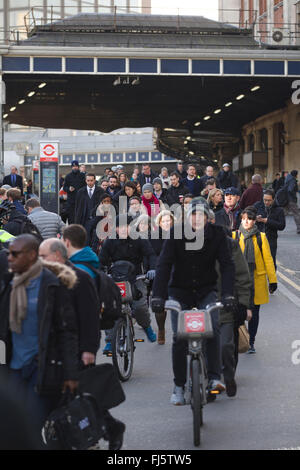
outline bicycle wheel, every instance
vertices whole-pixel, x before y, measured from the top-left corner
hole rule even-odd
[[[191,405],[193,413],[193,429],[194,443],[195,447],[200,445],[200,429],[202,422],[202,408],[200,386],[200,376],[199,378],[200,370],[200,364],[198,359],[191,359],[191,376],[192,382]]]
[[[120,318],[115,325],[112,337],[112,359],[113,363],[116,368],[119,377],[122,382],[127,381],[131,377],[133,368],[134,354],[134,345],[133,338],[132,329],[129,324],[129,329],[127,326],[127,321],[131,321],[125,317],[126,318]]]

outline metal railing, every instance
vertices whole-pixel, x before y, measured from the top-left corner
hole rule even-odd
[[[146,33],[166,33],[170,32],[174,33],[197,34],[217,34],[217,32],[211,31],[207,28],[202,32],[201,27],[195,28],[190,31],[186,28],[185,19],[186,15],[197,17],[194,13],[198,11],[197,9],[189,9],[179,8],[173,9],[159,8],[159,10],[148,10],[145,7],[140,9],[136,7],[129,9],[126,7],[111,7],[99,5],[96,12],[94,7],[84,7],[84,11],[80,11],[78,7],[66,7],[62,9],[59,7],[50,6],[45,9],[43,6],[32,7],[24,16],[24,25],[11,26],[8,31],[0,27],[0,41],[9,44],[18,44],[23,40],[35,34],[39,27],[47,25],[53,25],[61,20],[80,14],[86,14],[93,13],[99,14],[111,13],[111,25],[106,15],[105,27],[100,28],[87,23],[86,26],[82,20],[80,24],[72,23],[72,30],[77,32],[80,28],[80,34],[88,34],[97,32],[114,31],[135,34]],[[259,16],[256,10],[229,9],[219,10],[219,16],[225,18],[232,17],[235,21],[222,21],[225,31],[227,27],[237,28],[242,33],[251,31],[253,37],[257,42],[284,45],[300,45],[300,27],[298,23],[269,23],[265,21],[265,17]],[[149,12],[163,16],[163,14],[176,17],[176,22],[172,25],[166,26],[162,24],[153,24],[148,26],[140,23],[133,26],[127,25],[125,29],[120,20],[121,15],[128,14],[147,14]],[[71,31],[70,26],[67,31]],[[208,12],[213,10],[207,9]],[[277,33],[275,37],[273,33]],[[177,14],[171,14],[177,12]]]

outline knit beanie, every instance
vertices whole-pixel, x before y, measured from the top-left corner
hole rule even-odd
[[[143,195],[145,191],[149,191],[153,192],[153,185],[151,183],[147,183],[143,185],[142,189],[142,193]]]
[[[162,188],[163,184],[160,178],[158,176],[156,179],[155,177],[152,183],[154,185],[156,183],[160,184]]]

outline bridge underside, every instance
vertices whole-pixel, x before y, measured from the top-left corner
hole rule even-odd
[[[139,84],[131,84],[136,77],[120,76],[121,84],[116,85],[117,75],[101,76],[84,75],[24,74],[4,74],[7,96],[4,111],[10,123],[48,128],[61,128],[95,130],[107,132],[124,127],[153,127],[158,129],[158,148],[163,152],[183,159],[189,150],[197,154],[209,154],[211,142],[230,140],[239,138],[241,127],[263,115],[285,106],[292,94],[292,82],[296,79],[289,77],[219,77],[211,76],[201,77],[139,76]],[[28,98],[28,93],[35,91],[34,95]],[[47,83],[43,88],[39,88],[40,83]]]

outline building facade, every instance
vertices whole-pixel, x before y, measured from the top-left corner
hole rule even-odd
[[[300,0],[219,0],[219,21],[232,23],[240,27],[249,27],[254,29],[255,38],[259,41],[266,43],[282,45],[300,45],[300,30],[299,26],[300,20]]]

